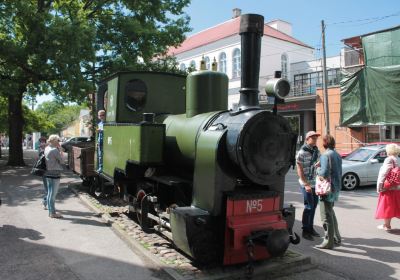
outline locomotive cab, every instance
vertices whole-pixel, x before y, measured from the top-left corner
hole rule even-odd
[[[104,127],[104,134],[103,151],[104,155],[102,176],[113,182],[116,172],[125,174],[127,162],[131,162],[136,165],[159,165],[163,163],[165,135],[165,126],[161,122],[156,123],[155,119],[162,118],[166,115],[185,113],[185,89],[186,77],[182,75],[138,71],[136,72],[123,72],[115,74],[104,81],[97,94],[97,108],[106,110],[106,121]]]

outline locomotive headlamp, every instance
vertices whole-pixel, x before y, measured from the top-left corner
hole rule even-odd
[[[275,78],[267,81],[266,84],[265,90],[267,95],[271,97],[276,97],[281,99],[285,99],[289,93],[290,91],[290,85],[289,81],[284,78]]]

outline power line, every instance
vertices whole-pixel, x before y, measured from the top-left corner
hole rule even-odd
[[[328,25],[335,25],[351,23],[367,21],[368,22],[363,24],[368,24],[374,22],[386,19],[387,18],[398,16],[400,16],[400,11],[397,12],[393,14],[377,17],[366,18],[362,19],[351,20],[347,21],[336,22],[325,24]],[[363,25],[362,23],[361,25]]]

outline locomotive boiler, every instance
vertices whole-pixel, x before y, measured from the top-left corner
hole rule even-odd
[[[261,39],[264,29],[264,18],[259,15],[250,14],[241,16],[240,34],[241,38],[241,79],[240,100],[236,110],[227,110],[228,92],[228,77],[223,73],[206,70],[197,71],[185,76],[165,73],[145,72],[120,72],[106,79],[98,92],[98,109],[106,109],[106,122],[104,126],[103,149],[103,169],[99,176],[112,183],[129,203],[130,212],[136,216],[144,231],[168,232],[174,245],[197,261],[205,263],[216,262],[227,265],[279,256],[286,251],[290,243],[298,243],[298,236],[292,233],[295,211],[293,207],[283,207],[285,175],[294,161],[296,137],[286,119],[270,111],[260,108],[258,98]],[[269,82],[277,95],[281,97],[288,93],[288,82],[282,78]]]

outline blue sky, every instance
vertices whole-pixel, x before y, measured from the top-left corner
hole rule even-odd
[[[293,31],[293,36],[310,46],[316,48],[315,54],[317,59],[321,57],[321,20],[324,20],[326,25],[326,34],[327,56],[334,56],[339,54],[342,46],[341,40],[343,39],[376,31],[400,25],[400,0],[332,0],[328,1],[320,0],[282,0],[278,1],[264,0],[192,0],[190,6],[185,10],[191,18],[190,26],[194,29],[188,35],[196,33],[230,19],[232,16],[232,8],[238,8],[242,9],[242,13],[255,13],[263,15],[266,22],[275,19],[281,19],[291,23]],[[39,104],[52,98],[48,96],[39,96],[37,100]]]
[[[247,13],[254,13],[263,15],[266,22],[275,19],[282,19],[292,24],[293,36],[312,47],[316,48],[316,56],[320,57],[321,39],[321,20],[324,20],[326,25],[326,34],[327,56],[334,56],[340,54],[340,49],[343,45],[341,41],[343,39],[376,31],[400,25],[400,0],[332,0],[328,1],[320,0],[282,0],[278,1],[262,0],[192,0],[191,5],[185,10],[191,18],[192,34],[213,26],[228,20],[232,17],[232,8],[238,8],[242,9],[242,14]]]

